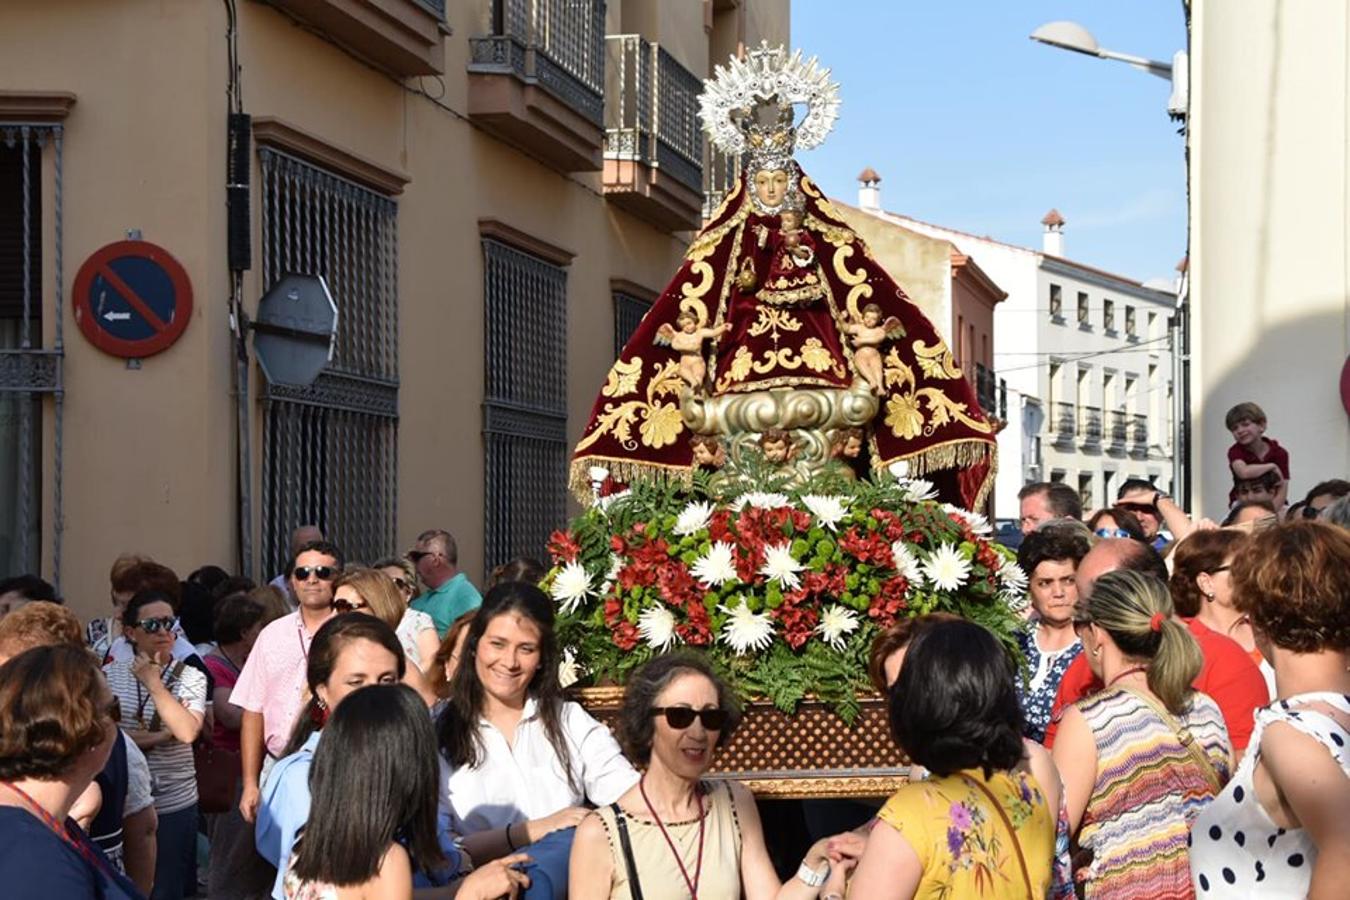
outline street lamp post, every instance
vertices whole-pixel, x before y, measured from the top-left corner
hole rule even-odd
[[[1188,113],[1188,56],[1185,50],[1177,51],[1169,63],[1103,49],[1085,27],[1073,21],[1055,21],[1040,26],[1029,36],[1032,40],[1054,47],[1098,58],[1122,62],[1136,69],[1169,81],[1172,87],[1168,103],[1168,114],[1174,120],[1185,121]],[[1173,493],[1189,507],[1189,435],[1185,415],[1189,409],[1189,325],[1188,278],[1183,277],[1179,286],[1176,301],[1176,315],[1168,328],[1173,361]]]

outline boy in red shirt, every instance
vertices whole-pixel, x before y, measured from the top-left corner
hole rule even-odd
[[[1277,510],[1282,510],[1287,501],[1288,483],[1290,476],[1288,452],[1272,438],[1265,437],[1267,419],[1263,410],[1254,402],[1242,402],[1230,409],[1225,416],[1225,425],[1233,435],[1235,442],[1227,451],[1227,457],[1234,479],[1234,486],[1229,495],[1230,505],[1237,500],[1237,483],[1244,481],[1251,481],[1274,473],[1281,481],[1275,491],[1274,504]]]

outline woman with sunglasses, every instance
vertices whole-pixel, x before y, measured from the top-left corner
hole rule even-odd
[[[1178,616],[1195,619],[1211,630],[1235,640],[1261,668],[1272,696],[1274,696],[1274,673],[1256,645],[1255,634],[1247,617],[1237,609],[1231,572],[1235,559],[1250,547],[1251,536],[1248,532],[1230,529],[1196,531],[1177,545],[1173,555],[1173,571],[1168,584]]]
[[[638,774],[624,757],[609,730],[574,702],[566,701],[559,683],[559,655],[553,629],[555,604],[536,585],[508,581],[491,589],[470,626],[461,661],[451,685],[448,705],[438,718],[438,745],[450,768],[445,799],[452,826],[475,862],[494,859],[527,847],[533,859],[531,896],[565,896],[572,829],[587,813],[586,800],[601,806],[615,801],[637,782]]]
[[[1139,519],[1133,512],[1120,506],[1099,509],[1088,521],[1088,527],[1098,539],[1125,538],[1147,542],[1143,527]]]
[[[798,876],[780,884],[769,855],[754,797],[736,782],[703,779],[717,749],[728,744],[741,718],[734,696],[702,657],[687,653],[658,656],[629,678],[617,728],[626,754],[646,769],[638,783],[614,802],[595,811],[581,823],[572,849],[569,897],[573,900],[721,900],[785,898],[841,898],[851,861],[837,860],[833,868],[826,849],[830,839],[818,840],[802,861]]]
[[[424,672],[439,648],[440,643],[432,618],[425,613],[409,608],[407,594],[393,579],[378,567],[347,570],[334,583],[334,608],[336,612],[364,611],[376,616],[395,630],[407,658],[420,672]]]
[[[154,590],[139,592],[128,601],[123,613],[123,631],[136,653],[130,662],[114,659],[103,668],[121,710],[120,726],[145,754],[152,775],[154,803],[159,819],[153,900],[191,896],[197,889],[196,840],[198,821],[196,772],[192,744],[201,732],[206,709],[208,681],[200,671],[171,656],[177,624],[168,594]]]
[[[117,871],[71,816],[73,806],[107,764],[116,742],[117,728],[109,714],[114,701],[95,660],[85,649],[67,646],[40,646],[22,652],[0,667],[0,836],[0,893],[11,900],[48,900],[52,898],[99,898],[122,900],[142,897],[134,885]]]

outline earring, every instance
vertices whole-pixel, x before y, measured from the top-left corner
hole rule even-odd
[[[1206,598],[1211,601],[1215,600],[1216,593],[1210,592],[1205,594]]]

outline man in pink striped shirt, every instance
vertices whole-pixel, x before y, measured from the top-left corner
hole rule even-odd
[[[327,541],[312,541],[303,545],[294,555],[289,570],[292,590],[298,602],[297,611],[273,621],[260,633],[229,699],[244,710],[240,733],[243,779],[240,813],[247,822],[255,822],[265,755],[275,759],[281,756],[305,696],[308,653],[314,634],[332,615],[333,582],[344,566],[341,550]]]

